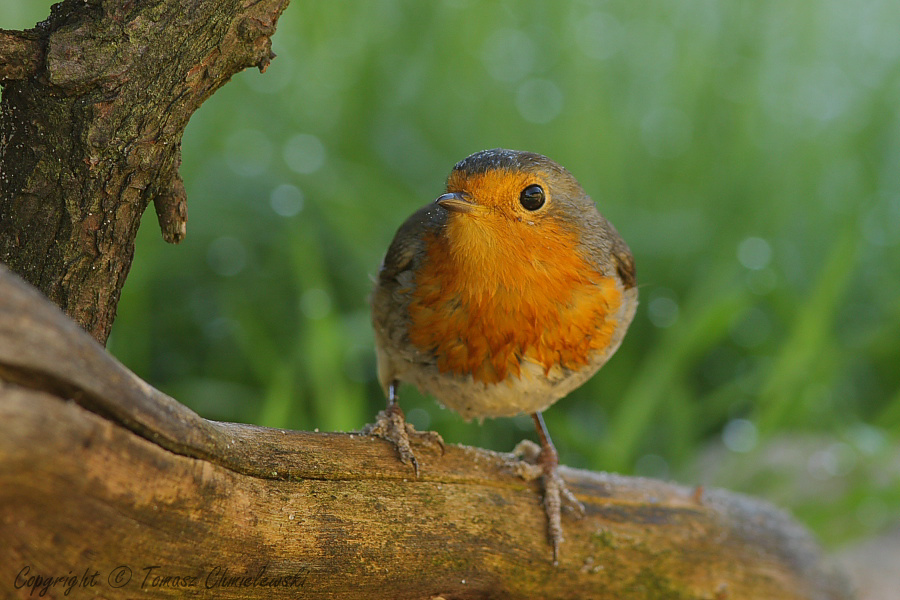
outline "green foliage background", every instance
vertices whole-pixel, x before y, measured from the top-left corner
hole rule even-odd
[[[147,214],[108,348],[136,373],[207,417],[298,429],[353,430],[370,420],[384,402],[376,382],[367,298],[380,258],[404,217],[439,194],[451,165],[476,150],[500,146],[541,152],[569,167],[630,244],[638,265],[642,304],[623,347],[598,376],[546,413],[547,421],[566,464],[726,486],[769,498],[791,509],[833,544],[882,528],[900,513],[900,277],[900,4],[893,0],[804,2],[800,0],[544,2],[404,1],[295,2],[284,13],[273,42],[278,57],[265,74],[242,72],[196,113],[185,134],[183,174],[189,197],[188,238],[176,248],[161,241],[152,208]],[[401,403],[418,427],[438,429],[448,441],[506,450],[532,432],[529,418],[469,423],[406,388]],[[0,0],[0,27],[25,29],[49,14],[49,3]]]

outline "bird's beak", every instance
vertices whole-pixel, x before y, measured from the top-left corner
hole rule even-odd
[[[475,211],[478,205],[471,201],[468,196],[460,193],[445,193],[438,197],[434,202],[449,211],[460,213],[471,213]]]

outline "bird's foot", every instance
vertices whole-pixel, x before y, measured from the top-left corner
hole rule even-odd
[[[437,432],[429,431],[418,431],[410,424],[406,422],[403,412],[398,405],[393,404],[378,413],[375,422],[364,427],[362,433],[379,437],[392,443],[395,447],[402,463],[412,466],[418,479],[419,473],[419,463],[412,449],[411,441],[418,443],[440,448],[441,454],[444,455],[445,447],[443,439]]]
[[[543,489],[543,503],[548,523],[548,537],[553,549],[553,558],[554,564],[558,563],[560,545],[564,540],[561,519],[561,512],[564,505],[578,517],[584,516],[585,510],[583,505],[568,488],[558,472],[558,457],[555,451],[544,449],[530,441],[526,440],[517,445],[513,453],[521,459],[515,469],[517,474],[527,481],[532,481],[540,477]]]
[[[544,490],[544,498],[543,502],[548,521],[548,536],[553,547],[553,556],[554,564],[558,563],[559,550],[560,544],[564,541],[561,520],[561,510],[563,503],[579,517],[583,517],[585,513],[584,505],[576,499],[574,495],[568,488],[559,474],[557,464],[550,466],[543,465],[542,483]]]

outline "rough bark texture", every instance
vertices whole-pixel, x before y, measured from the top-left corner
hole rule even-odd
[[[153,200],[165,240],[176,243],[184,237],[187,215],[185,190],[178,174],[182,133],[193,111],[236,72],[253,65],[264,71],[271,58],[270,39],[286,0],[67,0],[54,6],[50,17],[28,32],[0,31],[0,83],[4,84],[0,115],[0,259],[38,288],[100,342],[105,343],[113,321],[120,292],[132,261],[135,239],[142,214]]]
[[[38,293],[0,265],[0,588],[14,597],[34,597],[47,585],[49,597],[89,598],[216,596],[248,598],[496,598],[835,599],[851,597],[842,579],[828,568],[811,537],[790,518],[765,503],[719,490],[699,491],[649,480],[563,469],[563,477],[588,510],[584,519],[564,518],[565,538],[559,567],[552,566],[539,486],[516,475],[531,469],[511,456],[451,445],[443,457],[422,448],[423,472],[417,481],[385,441],[357,434],[303,433],[208,421],[136,378]]]

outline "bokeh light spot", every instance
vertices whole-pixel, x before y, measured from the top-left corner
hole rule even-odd
[[[772,250],[770,244],[765,239],[758,237],[747,237],[738,244],[737,255],[739,262],[748,269],[757,270],[763,269],[769,265],[772,257]]]
[[[304,200],[304,196],[301,190],[295,186],[290,184],[282,184],[275,188],[270,195],[270,205],[273,211],[277,214],[284,217],[292,217],[299,213],[303,208]]]
[[[554,82],[542,79],[531,79],[526,81],[519,87],[516,98],[516,105],[521,115],[526,121],[537,124],[549,123],[561,113],[564,99],[562,91]]]
[[[284,145],[283,154],[284,161],[292,171],[302,174],[311,174],[322,168],[325,163],[326,155],[324,146],[317,136],[309,134],[297,134],[286,141]]]
[[[744,419],[733,419],[726,424],[722,433],[722,439],[725,446],[730,450],[737,453],[746,453],[751,451],[756,447],[758,440],[758,433],[757,428],[751,421]]]
[[[667,328],[673,325],[677,321],[679,314],[679,307],[676,301],[672,298],[668,296],[659,296],[651,299],[648,305],[648,317],[653,325],[660,328]]]

